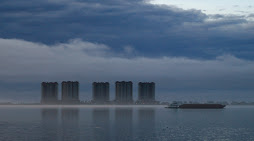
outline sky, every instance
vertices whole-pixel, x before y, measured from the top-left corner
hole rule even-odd
[[[248,15],[253,13],[254,11],[253,4],[254,6],[254,1],[250,0],[222,0],[218,1],[210,0],[151,0],[153,1],[149,1],[149,3],[160,5],[166,5],[173,6],[181,8],[185,10],[193,9],[200,10],[204,13],[207,14],[215,14],[234,15],[239,15],[248,17]]]
[[[0,101],[25,102],[40,102],[40,82],[45,81],[55,81],[59,82],[69,80],[80,82],[80,100],[91,100],[92,81],[109,81],[111,85],[111,99],[114,99],[114,81],[134,81],[134,98],[137,99],[137,83],[141,81],[148,82],[156,82],[156,99],[163,101],[183,100],[198,101],[217,100],[224,101],[254,101],[254,29],[253,12],[254,2],[247,0],[238,1],[230,0],[213,1],[209,0],[154,0],[150,1],[134,0],[109,0],[105,1],[95,0],[52,0],[48,1],[36,0],[29,1],[21,0],[1,0],[0,7]]]

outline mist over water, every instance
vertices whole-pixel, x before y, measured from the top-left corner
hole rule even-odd
[[[200,110],[167,109],[162,106],[1,106],[0,109],[0,140],[7,141],[15,140],[24,141],[46,141],[48,140],[63,141],[71,140],[76,141],[128,141],[132,140],[136,141],[145,140],[163,140],[161,141],[175,140],[179,141],[186,140],[230,140],[237,141],[242,140],[249,141],[254,140],[254,127],[253,118],[254,120],[253,106],[229,106],[224,109]]]

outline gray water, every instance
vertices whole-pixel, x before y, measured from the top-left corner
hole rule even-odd
[[[205,141],[203,140],[211,141],[215,140],[222,141],[254,141],[254,106],[229,106],[224,109],[197,110],[193,109],[167,109],[162,106],[116,106],[56,106],[0,106],[0,141],[85,141],[154,141],[189,141]]]

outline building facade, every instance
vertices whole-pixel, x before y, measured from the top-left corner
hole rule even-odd
[[[62,84],[62,102],[63,104],[68,103],[77,103],[81,102],[79,100],[79,82],[77,81],[63,81]]]
[[[94,82],[93,85],[93,102],[96,103],[104,103],[109,102],[109,88],[110,84],[107,82]]]
[[[154,102],[155,100],[155,83],[153,82],[139,82],[138,87],[138,101],[141,102],[148,103],[146,102],[150,103],[148,102]]]
[[[41,85],[41,103],[44,104],[54,104],[58,103],[58,83],[56,82],[42,82]]]
[[[115,97],[116,99],[114,100],[118,103],[131,103],[129,104],[133,103],[133,83],[131,81],[125,82],[127,81],[120,81],[122,82],[117,81],[116,83],[115,81]]]

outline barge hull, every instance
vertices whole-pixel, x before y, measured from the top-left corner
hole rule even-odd
[[[184,109],[221,109],[225,107],[225,105],[219,104],[183,104],[181,105],[177,108]]]

